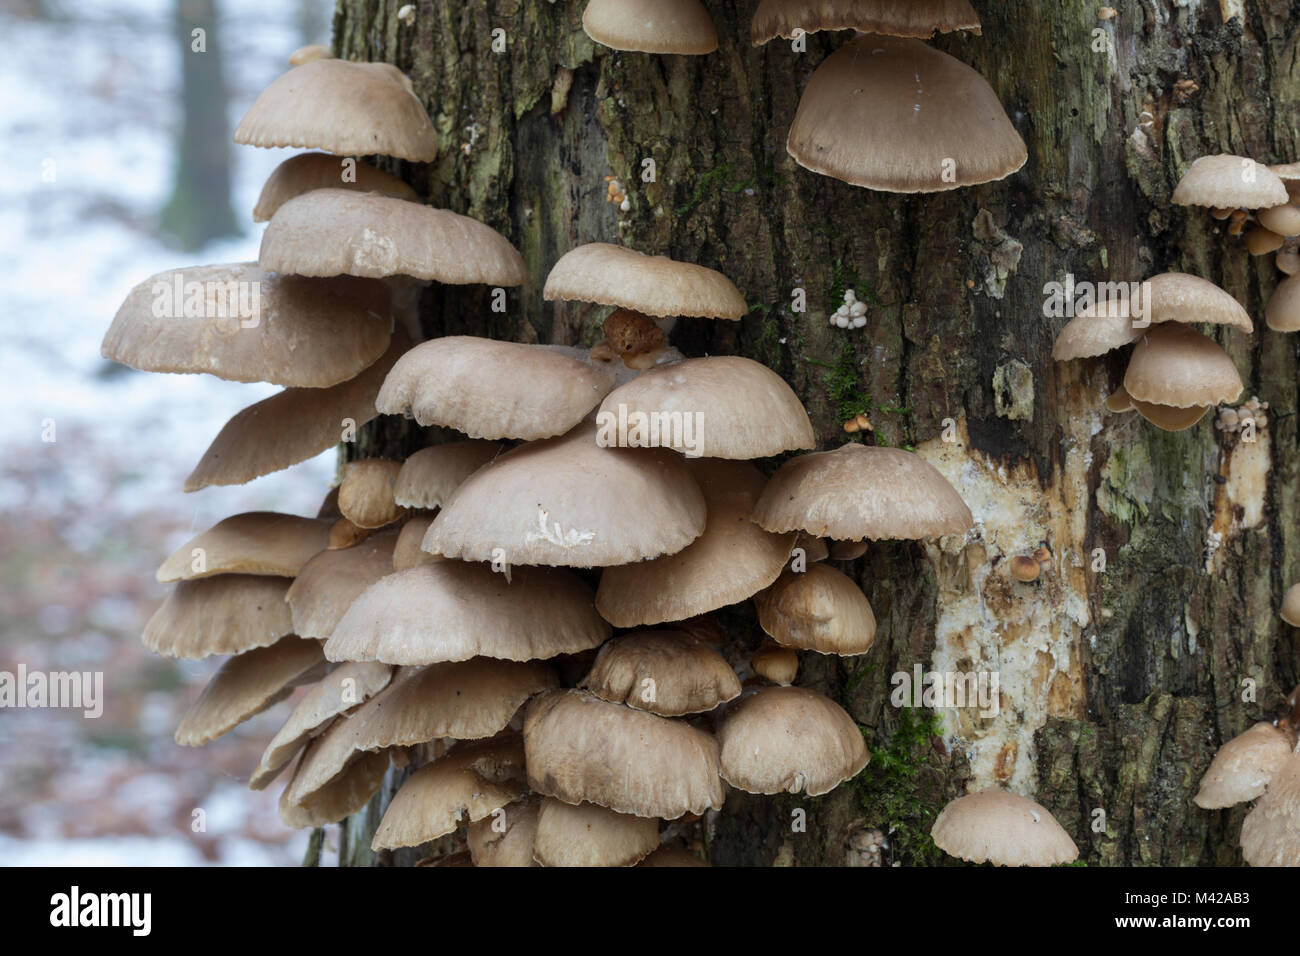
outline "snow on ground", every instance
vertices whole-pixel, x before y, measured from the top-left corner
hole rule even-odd
[[[139,644],[140,629],[164,593],[152,572],[167,552],[225,515],[254,508],[313,514],[333,477],[333,452],[245,486],[182,494],[181,483],[223,423],[238,410],[273,393],[276,387],[223,382],[209,376],[145,374],[110,365],[99,357],[99,341],[129,288],[156,272],[189,265],[255,259],[261,231],[248,217],[263,179],[292,151],[233,147],[235,212],[248,224],[245,234],[191,254],[172,249],[156,235],[155,219],[171,190],[179,105],[179,52],[171,35],[170,0],[51,3],[56,19],[36,19],[30,0],[0,0],[0,32],[7,40],[0,68],[0,387],[0,669],[102,669],[108,701],[98,721],[55,710],[0,710],[0,863],[97,865],[290,864],[300,861],[306,834],[283,829],[274,810],[279,785],[254,795],[242,783],[290,705],[281,704],[206,748],[188,751],[171,742],[172,729],[217,662],[179,663],[152,658]],[[286,54],[307,41],[296,28],[296,5],[219,0],[232,128],[257,92],[284,69]],[[192,830],[193,810],[205,810],[206,831]],[[322,5],[319,21],[328,24],[329,0],[308,0]],[[55,442],[41,441],[53,421]]]

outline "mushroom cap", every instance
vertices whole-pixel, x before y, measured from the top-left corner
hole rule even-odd
[[[1052,351],[1053,360],[1062,361],[1095,357],[1130,344],[1142,336],[1144,328],[1134,328],[1134,317],[1127,301],[1107,300],[1082,309],[1068,322],[1055,339]]]
[[[755,599],[760,625],[779,645],[841,656],[851,656],[866,653],[874,643],[876,620],[865,594],[851,578],[824,564],[812,564],[803,572],[786,571],[774,584]]]
[[[1300,866],[1300,753],[1293,753],[1276,772],[1266,791],[1242,822],[1241,843],[1244,859],[1252,866],[1264,866],[1293,867]]]
[[[534,846],[540,801],[537,797],[530,795],[505,806],[499,815],[494,812],[470,823],[467,829],[467,846],[476,867],[532,867],[538,865],[534,859]],[[522,771],[522,743],[519,765]]]
[[[395,499],[398,505],[411,508],[430,509],[442,507],[455,489],[480,467],[501,453],[503,446],[496,441],[466,440],[441,444],[421,449],[413,453],[402,463],[395,489]]]
[[[563,434],[578,424],[614,386],[612,377],[585,363],[547,347],[468,336],[447,336],[421,343],[399,359],[385,381],[375,404],[382,414],[411,414],[420,425],[451,427],[474,438],[536,440]]]
[[[1185,430],[1197,424],[1209,410],[1209,406],[1194,406],[1183,408],[1141,401],[1130,396],[1129,402],[1132,409],[1138,411],[1141,417],[1164,430],[1176,432]]]
[[[1187,326],[1175,323],[1163,323],[1151,326],[1133,348],[1123,383],[1135,403],[1145,402],[1182,408],[1215,405],[1236,400],[1244,387],[1231,359],[1214,340]]]
[[[717,650],[692,635],[672,630],[644,630],[621,635],[602,645],[589,672],[579,685],[601,699],[669,717],[706,712],[741,695],[740,679]]]
[[[403,511],[394,498],[397,477],[401,467],[399,462],[381,458],[366,458],[350,461],[344,466],[338,499],[338,506],[343,518],[364,529],[380,528],[398,519]]]
[[[392,571],[398,572],[421,565],[436,563],[446,560],[440,556],[431,554],[422,549],[422,541],[434,517],[432,513],[413,515],[401,526],[393,551]]]
[[[681,620],[745,600],[777,580],[794,544],[794,534],[777,535],[764,531],[749,519],[767,479],[749,462],[691,459],[686,466],[705,494],[707,513],[704,532],[683,550],[650,560],[604,568],[596,595],[596,607],[603,617],[618,627],[634,627]]]
[[[190,267],[162,272],[136,285],[122,303],[101,345],[102,357],[143,371],[175,373],[207,373],[226,380],[315,388],[332,386],[352,378],[374,363],[388,348],[393,326],[388,291],[382,284],[343,277],[326,282],[312,282],[296,276],[267,274],[255,262]],[[185,313],[186,303],[201,304],[198,316]],[[176,297],[177,283],[191,288]],[[192,283],[202,283],[202,297],[189,294],[200,291]]]
[[[279,799],[278,810],[282,822],[287,826],[298,828],[318,827],[337,822],[362,809],[379,789],[389,766],[389,755],[385,752],[353,754],[344,767],[309,793],[301,794],[295,789],[295,782],[304,767],[310,767],[311,754],[320,745],[321,737],[308,744],[297,765],[294,774]]]
[[[573,805],[546,796],[540,803],[534,845],[534,858],[544,866],[579,867],[615,867],[635,865],[659,846],[659,827],[656,818],[620,813],[592,803]]]
[[[848,713],[831,699],[806,688],[790,686],[764,686],[745,698],[728,713],[718,732],[721,775],[730,785],[752,794],[806,793],[810,796],[823,795],[864,769],[870,758],[861,731]]]
[[[1173,193],[1172,200],[1175,204],[1227,208],[1260,209],[1285,204],[1289,198],[1283,181],[1267,167],[1247,158],[1233,155],[1221,154],[1201,157],[1194,161],[1183,175]]]
[[[1288,278],[1279,283],[1268,300],[1266,308],[1266,324],[1271,330],[1279,332],[1292,332],[1300,330],[1300,274]]]
[[[320,44],[308,44],[295,49],[288,57],[288,63],[292,66],[298,66],[313,60],[332,58],[332,53],[328,47]]]
[[[326,153],[313,152],[293,156],[281,163],[264,183],[252,215],[254,222],[267,222],[284,202],[304,193],[321,188],[340,188],[363,192],[377,192],[410,201],[418,201],[418,195],[411,186],[395,176],[367,163]],[[345,161],[354,163],[355,180],[344,180],[343,174]]]
[[[211,577],[178,582],[146,624],[142,637],[145,647],[161,656],[185,659],[202,659],[214,654],[240,654],[274,644],[294,631],[292,619],[284,599],[292,582],[286,577],[243,574],[221,574]]]
[[[230,516],[186,542],[166,559],[156,572],[157,580],[164,583],[232,573],[288,577],[294,577],[310,558],[326,547],[331,521],[272,512],[248,512]]]
[[[432,524],[423,544],[426,550],[466,561],[488,561],[501,556],[511,565],[562,565],[576,567],[603,567],[676,553],[702,534],[707,518],[703,494],[678,455],[656,449],[601,448],[595,441],[595,424],[582,424],[563,436],[524,444],[489,462],[458,487]]]
[[[848,443],[832,451],[800,455],[786,461],[771,478],[754,509],[753,520],[766,530],[780,533],[795,530],[842,540],[916,539],[966,533],[975,523],[969,508],[940,472],[918,455],[901,449]]]
[[[331,58],[318,58],[298,65],[281,75],[260,93],[236,128],[234,142],[263,147],[287,146],[320,149],[339,155],[383,154],[415,162],[431,162],[437,155],[436,134],[423,103],[415,94],[410,79],[391,64],[353,62]]]
[[[547,277],[544,289],[544,300],[580,301],[620,307],[652,316],[691,316],[739,320],[750,308],[732,281],[717,271],[691,263],[677,261],[664,256],[650,256],[624,247],[603,243],[591,243],[576,247],[560,258]]]
[[[701,814],[707,809],[720,809],[725,795],[718,771],[718,743],[710,734],[679,721],[605,701],[581,690],[559,690],[539,696],[527,709],[523,729],[530,787],[537,792],[574,804],[587,801],[624,813],[674,820],[687,813]]]
[[[182,719],[175,733],[175,741],[182,746],[200,746],[224,734],[239,724],[288,696],[297,684],[309,679],[312,673],[323,668],[324,660],[319,642],[288,635],[271,646],[258,648],[230,658],[224,662]]]
[[[383,380],[399,356],[411,345],[405,330],[396,328],[385,355],[355,377],[330,388],[290,388],[241,410],[225,424],[186,480],[184,490],[191,493],[208,486],[242,484],[306,460],[338,444],[349,424],[356,429],[376,417],[375,400]]]
[[[292,615],[293,630],[300,635],[324,640],[329,638],[337,624],[354,600],[371,584],[392,571],[393,554],[397,536],[397,531],[384,531],[370,536],[351,547],[321,552],[306,563],[284,596]]]
[[[335,628],[325,649],[330,660],[379,660],[385,663],[411,665],[464,660],[479,656],[518,661],[544,659],[597,647],[610,636],[611,628],[595,611],[591,589],[576,575],[562,568],[514,567],[509,577],[484,565],[447,560],[389,574],[373,584],[354,601]]]
[[[380,194],[329,188],[313,190],[285,202],[273,215],[262,238],[259,260],[264,268],[280,273],[320,277],[347,275],[375,278],[402,275],[449,284],[478,283],[506,287],[522,285],[529,277],[523,259],[507,239],[487,225],[470,217]]]
[[[589,0],[582,19],[584,31],[595,42],[617,50],[652,53],[698,55],[715,51],[718,45],[716,29],[708,12],[698,0]]]
[[[392,676],[392,668],[385,664],[369,663],[346,663],[337,667],[310,688],[297,703],[287,720],[267,746],[249,782],[250,789],[261,790],[271,782],[309,740],[321,733],[333,718],[370,698],[387,686]]]
[[[1300,209],[1294,203],[1258,210],[1256,217],[1260,225],[1274,233],[1286,237],[1294,237],[1300,234]]]
[[[495,812],[518,800],[525,792],[523,746],[517,734],[507,734],[484,741],[461,745],[419,769],[402,784],[385,813],[372,841],[372,850],[419,845],[454,832],[462,821],[488,820]]]
[[[796,651],[768,639],[752,656],[750,663],[755,673],[776,684],[787,685],[792,684],[798,673],[799,660]]]
[[[761,0],[751,23],[751,40],[756,47],[779,37],[792,39],[801,33],[850,29],[863,33],[926,39],[936,34],[965,30],[981,35],[980,19],[968,0]]]
[[[1300,627],[1300,582],[1291,586],[1285,594],[1280,611],[1280,617],[1287,623],[1295,627]]]
[[[817,442],[812,423],[795,393],[780,375],[759,362],[739,356],[713,356],[685,360],[653,368],[609,393],[601,404],[596,423],[600,426],[598,441],[611,446],[624,438],[633,447],[667,447],[694,457],[703,456],[726,459],[750,459],[774,456],[786,451],[814,448]],[[626,425],[626,437],[616,433]]]
[[[1104,401],[1105,408],[1112,413],[1122,413],[1134,410],[1133,400],[1121,383]]]
[[[971,67],[919,40],[870,35],[858,37],[836,50],[817,67],[805,88],[788,135],[787,151],[799,164],[812,171],[867,188],[898,193],[937,192],[1003,179],[1020,169],[1027,160],[1027,149],[988,82]]]
[[[1219,324],[1239,328],[1248,333],[1253,332],[1253,324],[1245,308],[1231,295],[1209,280],[1184,273],[1164,273],[1144,280],[1145,291],[1150,307],[1150,321],[1154,323],[1170,322]]]
[[[1265,720],[1255,724],[1246,731],[1223,744],[1216,753],[1202,780],[1194,801],[1202,809],[1221,809],[1256,799],[1265,792],[1274,776],[1291,756],[1294,742],[1285,732]]]
[[[1077,846],[1048,810],[1034,801],[1008,791],[994,788],[963,796],[948,803],[937,817],[931,831],[935,844],[947,854],[974,863],[992,862],[996,865],[1017,866],[1049,866],[1074,861],[1078,855]]]

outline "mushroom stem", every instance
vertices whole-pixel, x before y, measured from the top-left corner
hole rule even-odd
[[[623,359],[624,364],[633,369],[644,369],[652,367],[657,363],[658,356],[667,346],[665,333],[651,317],[635,311],[620,308],[611,313],[604,321],[605,344]]]
[[[424,341],[420,316],[420,303],[423,292],[431,283],[410,277],[398,275],[387,277],[384,281],[390,288],[392,307],[395,321],[405,328],[414,345]]]

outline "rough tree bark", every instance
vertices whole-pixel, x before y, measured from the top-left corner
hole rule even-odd
[[[861,190],[798,168],[784,151],[784,136],[809,73],[849,34],[812,36],[803,55],[781,40],[757,50],[747,40],[755,0],[706,0],[719,31],[720,51],[704,58],[622,54],[591,44],[580,27],[583,0],[422,0],[410,26],[396,18],[404,0],[339,0],[334,26],[336,54],[392,62],[409,72],[440,133],[442,156],[432,165],[399,168],[430,202],[489,221],[522,249],[534,281],[511,294],[509,315],[493,315],[483,288],[435,288],[423,300],[425,331],[590,345],[604,311],[542,302],[541,283],[557,257],[578,243],[609,240],[717,268],[735,280],[754,307],[743,323],[679,321],[673,341],[688,354],[738,353],[763,361],[784,375],[808,406],[825,448],[842,442],[841,421],[866,410],[881,442],[914,446],[953,479],[981,521],[981,534],[959,554],[918,543],[879,543],[855,567],[880,621],[876,647],[861,659],[804,657],[799,680],[839,699],[868,732],[875,758],[860,778],[817,800],[732,795],[706,834],[714,864],[863,864],[874,828],[890,833],[889,863],[944,863],[927,836],[932,813],[964,788],[1000,783],[1037,796],[1073,835],[1087,864],[1234,864],[1242,811],[1205,813],[1190,801],[1216,746],[1275,708],[1300,676],[1300,639],[1276,617],[1282,591],[1300,574],[1296,465],[1297,339],[1264,330],[1262,305],[1278,278],[1269,259],[1253,259],[1204,212],[1170,206],[1170,192],[1187,163],[1203,153],[1234,152],[1272,163],[1300,159],[1299,1],[1123,0],[1110,21],[1096,18],[1100,2],[977,1],[984,35],[935,41],[988,77],[1030,148],[1027,167],[1004,183],[917,198]],[[1064,278],[1132,281],[1174,269],[1215,280],[1251,310],[1256,334],[1217,333],[1252,393],[1271,404],[1270,422],[1251,446],[1212,428],[1212,415],[1187,433],[1162,433],[1132,417],[1102,415],[1099,402],[1122,378],[1123,357],[1063,364],[1050,359],[1051,340],[1066,320],[1043,317],[1044,284]],[[996,669],[1002,678],[1002,713],[901,710],[890,705],[891,675],[919,664],[942,671]],[[403,454],[435,437],[399,420],[380,420],[349,453]],[[360,865],[414,860],[368,854],[369,834],[400,773],[368,809],[345,824],[344,861]],[[1057,556],[1056,569],[1033,588],[1009,582],[1004,559],[1047,542]],[[872,303],[866,329],[846,333],[826,323],[847,286]],[[631,211],[604,202],[607,174],[627,185]],[[758,640],[754,619],[743,608],[725,616],[735,634]],[[793,288],[807,289],[808,313],[791,311]],[[807,832],[791,832],[793,808],[807,809]],[[645,157],[657,161],[657,182],[640,181]],[[955,420],[956,443],[939,440],[945,418]],[[1258,683],[1258,701],[1243,700],[1243,679]],[[492,52],[494,29],[505,30],[505,52]],[[1105,571],[1092,571],[1095,548],[1105,549]]]

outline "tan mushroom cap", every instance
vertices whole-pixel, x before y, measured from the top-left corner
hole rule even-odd
[[[519,286],[528,279],[526,267],[518,251],[494,229],[470,217],[376,193],[329,188],[313,190],[285,202],[273,215],[262,238],[259,260],[264,268],[280,273],[320,277],[347,275],[377,278],[400,275],[449,284],[480,283],[495,286]]]
[[[479,469],[454,492],[432,524],[423,544],[426,550],[466,561],[490,561],[502,556],[510,565],[561,565],[575,567],[605,567],[678,552],[702,534],[707,519],[704,496],[679,455],[656,449],[602,448],[595,443],[595,424],[583,424],[561,437],[529,443],[513,449]]]
[[[303,153],[287,159],[274,170],[263,186],[252,215],[254,222],[267,222],[283,203],[304,193],[321,188],[340,188],[363,192],[376,192],[411,201],[418,201],[418,195],[412,187],[400,179],[368,163],[325,153]]]
[[[1150,319],[1152,323],[1177,322],[1189,324],[1206,323],[1231,326],[1249,333],[1253,331],[1253,324],[1245,308],[1231,295],[1209,280],[1184,273],[1165,273],[1148,278],[1143,284],[1150,310]]]
[[[814,33],[825,30],[854,30],[860,33],[927,39],[936,34],[967,30],[976,35],[981,35],[980,19],[968,0],[761,0],[751,23],[751,40],[756,47],[779,37],[793,39],[801,33]]]
[[[582,19],[584,30],[591,39],[598,43],[616,50],[664,54],[700,55],[715,51],[718,45],[716,29],[708,12],[698,0],[589,0]]]
[[[228,517],[188,541],[166,559],[156,573],[157,580],[165,583],[231,573],[293,577],[311,557],[326,547],[331,522],[327,519],[308,518],[272,512],[247,512]]]
[[[664,256],[650,256],[624,247],[603,243],[592,243],[576,247],[560,258],[547,277],[543,294],[546,300],[579,301],[619,307],[654,316],[687,316],[739,320],[750,308],[732,281],[717,271],[695,264],[677,261]]]
[[[1164,430],[1174,432],[1186,430],[1199,422],[1209,410],[1209,406],[1192,406],[1183,408],[1141,401],[1130,396],[1129,401],[1132,409],[1138,411],[1141,417]]]
[[[1046,808],[1029,799],[1001,789],[989,789],[960,797],[948,803],[940,813],[930,832],[935,844],[947,854],[974,863],[992,862],[997,865],[1016,866],[1050,866],[1074,861],[1078,855],[1076,844]]]
[[[380,528],[398,519],[403,510],[395,501],[395,487],[401,463],[380,457],[352,460],[344,466],[338,504],[342,516],[360,528],[367,529]]]
[[[1300,627],[1300,582],[1291,586],[1285,594],[1279,614],[1283,621],[1295,627]]]
[[[500,341],[472,336],[447,336],[421,343],[401,358],[390,373],[375,403],[383,414],[410,414],[422,426],[438,425],[453,428],[474,438],[535,440],[563,434],[581,421],[614,386],[612,377],[587,364],[543,346]]]
[[[1300,752],[1290,756],[1276,773],[1267,790],[1255,806],[1246,816],[1242,826],[1241,843],[1244,859],[1252,866],[1293,867],[1300,866]]]
[[[1266,324],[1271,330],[1279,332],[1294,332],[1300,330],[1300,274],[1288,278],[1279,283],[1270,297],[1266,307]]]
[[[388,349],[380,359],[352,379],[328,388],[290,388],[241,410],[225,424],[185,482],[184,490],[191,493],[211,485],[240,485],[311,458],[338,444],[346,435],[379,415],[374,403],[385,376],[400,355],[410,347],[410,339],[401,327],[395,329]]]
[[[1107,410],[1113,413],[1122,413],[1134,410],[1134,405],[1131,397],[1121,384],[1106,398],[1104,405]]]
[[[250,789],[263,790],[282,770],[308,741],[322,732],[333,718],[372,697],[387,686],[392,676],[392,667],[377,663],[345,663],[326,674],[298,701],[289,717],[267,746],[249,782]]]
[[[645,561],[604,568],[596,595],[596,607],[604,618],[618,627],[633,627],[678,621],[746,600],[776,580],[789,557],[794,543],[794,534],[777,535],[764,531],[749,519],[767,479],[750,463],[709,459],[690,459],[686,466],[705,494],[707,513],[705,529],[699,538],[677,553]]]
[[[664,844],[647,856],[637,865],[641,867],[709,867],[708,863],[693,853],[674,845]]]
[[[154,653],[167,657],[186,659],[202,659],[214,654],[240,654],[271,645],[295,631],[285,598],[292,582],[286,577],[239,574],[223,574],[207,578],[178,582],[146,624],[142,637],[145,647]]]
[[[394,492],[396,503],[404,507],[430,509],[442,507],[455,489],[475,471],[502,452],[504,448],[499,442],[474,440],[447,443],[421,449],[413,453],[402,464]]]
[[[842,540],[916,539],[966,533],[975,523],[968,507],[940,472],[916,454],[900,449],[848,443],[835,450],[797,456],[784,463],[769,481],[754,510],[753,520],[766,530],[780,533],[795,530]]]
[[[740,695],[741,689],[739,678],[721,654],[711,646],[688,634],[669,630],[646,630],[620,635],[602,646],[589,672],[579,685],[601,699],[669,717],[706,712]]]
[[[1267,167],[1285,183],[1300,181],[1300,163],[1293,162],[1291,163],[1271,165]]]
[[[533,795],[529,795],[470,823],[467,829],[467,846],[476,867],[532,867],[538,865],[534,858],[534,843],[537,830],[540,799]],[[522,772],[522,744],[520,744],[520,767]]]
[[[759,362],[739,356],[715,356],[689,359],[652,369],[607,394],[599,409],[597,441],[608,446],[623,441],[634,447],[666,447],[689,455],[728,459],[755,459],[815,447],[816,438],[812,423],[797,396],[781,376]]]
[[[760,626],[778,643],[788,647],[842,656],[851,656],[866,653],[874,644],[876,621],[866,596],[851,578],[824,564],[814,564],[801,573],[786,571],[774,585],[755,598]]]
[[[295,787],[295,782],[303,766],[310,766],[309,760],[314,748],[320,745],[321,737],[310,743],[300,758],[293,777],[282,793],[278,805],[278,811],[282,822],[287,826],[297,828],[318,827],[337,822],[362,809],[379,789],[389,766],[389,755],[385,752],[354,754],[344,767],[329,780],[307,793],[299,794]]]
[[[436,133],[422,101],[415,95],[410,79],[390,63],[357,63],[335,58],[317,58],[298,65],[276,79],[258,96],[236,128],[234,142],[263,147],[298,147],[320,149],[339,155],[387,155],[415,162],[430,162],[437,156]]]
[[[1243,389],[1243,384],[1231,359],[1214,340],[1189,327],[1174,323],[1163,323],[1150,327],[1133,349],[1123,382],[1135,404],[1145,402],[1182,408],[1215,405],[1236,400]]]
[[[1255,724],[1246,731],[1223,744],[1219,749],[1202,779],[1194,801],[1202,809],[1220,809],[1257,799],[1268,789],[1270,782],[1292,754],[1294,740],[1271,723],[1264,721]]]
[[[1002,179],[1019,170],[1027,160],[1027,149],[986,79],[965,64],[919,40],[867,35],[852,40],[827,57],[812,75],[803,93],[787,139],[787,151],[802,167],[858,186],[898,193],[938,192]]]
[[[792,684],[797,677],[799,662],[797,652],[768,639],[752,656],[750,663],[755,673],[776,684],[785,685]]]
[[[269,647],[258,648],[228,659],[221,666],[195,702],[184,715],[175,733],[175,741],[182,746],[200,746],[224,734],[239,724],[288,696],[296,685],[311,679],[312,674],[323,670],[324,660],[319,642],[289,635]]]
[[[741,701],[725,718],[717,735],[721,750],[721,776],[732,786],[753,794],[800,793],[816,796],[826,793],[863,770],[870,758],[861,732],[848,713],[829,698],[803,687],[766,685]]]
[[[540,803],[534,846],[534,858],[544,866],[573,867],[619,867],[635,865],[659,846],[658,819],[620,813],[592,803],[573,805],[546,796]]]
[[[529,704],[525,717],[524,738],[530,786],[533,790],[569,803],[592,802],[624,814],[671,819],[721,808],[725,794],[718,772],[718,742],[709,734],[682,722],[605,701],[585,691],[571,690],[545,693]]]
[[[397,538],[393,551],[392,570],[398,572],[422,565],[436,563],[446,560],[439,555],[430,554],[422,549],[422,541],[434,517],[430,513],[413,516],[403,524]]]
[[[332,58],[332,53],[328,47],[320,44],[311,44],[302,46],[294,50],[288,57],[288,63],[292,66],[298,66],[314,60]]]
[[[1175,204],[1227,208],[1261,209],[1281,205],[1288,202],[1288,195],[1282,180],[1267,167],[1245,157],[1221,154],[1199,157],[1185,172],[1174,191],[1172,200]]]
[[[330,660],[378,660],[392,664],[412,665],[465,660],[478,656],[519,661],[544,659],[597,647],[610,636],[611,628],[595,611],[591,589],[576,575],[562,568],[514,567],[509,577],[482,565],[450,560],[411,568],[384,576],[356,599],[338,624],[325,648]]]
[[[1068,322],[1055,339],[1052,351],[1053,360],[1064,361],[1095,357],[1130,344],[1142,336],[1145,328],[1133,326],[1136,319],[1129,301],[1125,300],[1108,299],[1088,307],[1084,307]]]
[[[343,277],[329,282],[310,282],[296,276],[267,274],[254,262],[183,268],[160,273],[135,286],[121,305],[101,345],[102,357],[144,371],[174,373],[207,373],[226,380],[314,388],[333,386],[352,378],[379,359],[388,347],[393,326],[389,293],[382,284]],[[202,299],[194,285],[177,300],[176,283],[202,283]],[[166,314],[168,300],[174,303],[175,314],[155,315],[155,307]],[[190,314],[184,307],[191,301],[199,314]]]
[[[294,631],[303,636],[327,639],[354,600],[371,584],[392,571],[393,554],[397,536],[397,531],[382,531],[351,547],[322,552],[306,563],[283,597],[291,611]]]
[[[303,797],[326,785],[361,752],[411,746],[445,738],[472,740],[487,738],[502,732],[523,703],[531,696],[558,684],[554,671],[544,663],[474,659],[469,661],[437,664],[423,668],[399,669],[388,686],[349,714],[339,718],[309,746],[291,784],[290,804],[300,803]]]
[[[1287,237],[1294,237],[1300,234],[1300,208],[1291,203],[1270,208],[1262,209],[1257,212],[1256,217],[1261,226],[1280,236]]]
[[[523,747],[517,734],[508,734],[479,742],[461,745],[419,769],[403,783],[388,808],[372,840],[372,850],[420,845],[455,831],[461,822],[490,821],[495,812],[518,800],[526,792]]]

